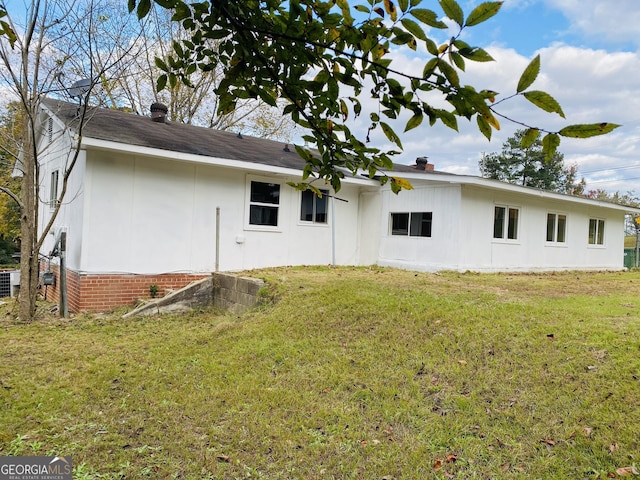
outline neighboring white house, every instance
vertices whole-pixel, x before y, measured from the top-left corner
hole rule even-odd
[[[637,209],[478,178],[432,171],[419,161],[417,166],[397,166],[393,174],[410,180],[415,189],[396,195],[376,180],[363,177],[346,177],[337,195],[328,186],[320,185],[327,195],[320,197],[288,187],[287,182],[300,181],[304,161],[284,143],[164,121],[160,113],[153,118],[91,107],[82,130],[82,147],[53,233],[42,250],[45,254],[51,250],[56,232],[67,231],[67,264],[71,310],[102,309],[148,296],[150,285],[174,289],[215,270],[234,271],[289,265],[383,265],[419,270],[527,271],[577,269],[623,269],[624,213],[640,213]],[[43,101],[41,195],[40,225],[44,225],[51,213],[78,129],[77,105],[50,100]]]

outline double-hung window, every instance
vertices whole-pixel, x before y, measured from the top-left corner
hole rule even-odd
[[[431,237],[432,233],[432,212],[412,212],[410,213],[391,213],[391,223],[390,227],[391,231],[391,235],[396,235],[422,237]]]
[[[328,215],[328,190],[320,190],[322,196],[319,196],[314,192],[310,190],[301,191],[301,201],[300,220],[303,222],[309,222],[321,224],[326,224]]]
[[[494,209],[494,222],[493,239],[514,240],[518,240],[519,208],[515,207],[496,205]]]
[[[592,218],[589,220],[589,224],[588,241],[589,245],[604,245],[604,239],[605,221],[602,219],[598,219]]]
[[[547,218],[546,241],[552,243],[566,243],[566,215],[557,213],[548,213]]]
[[[280,184],[255,181],[250,181],[250,188],[249,211],[249,224],[259,226],[278,227],[278,218],[280,198]]]

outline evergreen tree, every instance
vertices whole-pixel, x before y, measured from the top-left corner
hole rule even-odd
[[[556,151],[549,159],[545,158],[542,142],[539,135],[530,145],[523,146],[523,139],[526,133],[524,130],[519,130],[503,144],[502,152],[498,153],[483,154],[479,164],[481,176],[514,184],[570,194],[582,194],[585,187],[585,179],[577,180],[577,165],[564,166],[564,154]]]

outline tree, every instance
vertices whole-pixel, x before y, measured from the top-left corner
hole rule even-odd
[[[11,16],[3,3],[0,9],[0,66],[0,82],[12,91],[20,108],[15,117],[21,121],[15,127],[17,151],[7,148],[2,150],[9,155],[22,174],[19,192],[8,185],[0,185],[0,192],[9,196],[18,207],[20,218],[20,262],[21,280],[19,298],[19,317],[26,322],[35,317],[39,270],[40,250],[57,216],[67,191],[67,183],[78,158],[83,126],[86,120],[88,98],[101,77],[118,61],[117,57],[106,55],[102,68],[98,68],[82,52],[86,49],[100,48],[100,36],[93,21],[94,3],[77,3],[73,0],[36,0],[26,6],[25,21],[21,24]],[[41,98],[48,95],[67,96],[71,94],[68,89],[74,78],[87,79],[80,92],[73,93],[80,102],[78,134],[69,152],[64,170],[60,172],[61,180],[59,194],[50,218],[45,225],[40,225],[39,209],[40,203],[40,166],[44,152],[39,149],[39,137],[42,132],[40,109]]]
[[[503,144],[502,153],[483,154],[479,166],[482,177],[494,179],[514,184],[570,194],[582,194],[585,186],[585,179],[577,181],[577,165],[565,166],[563,153],[556,152],[547,160],[539,136],[529,146],[523,147],[523,139],[526,133],[524,130],[519,130]]]
[[[223,130],[232,129],[251,135],[290,141],[294,125],[282,112],[283,105],[271,107],[259,99],[248,99],[240,101],[234,111],[218,115],[218,99],[213,92],[222,78],[220,68],[197,72],[192,76],[192,86],[177,84],[158,93],[155,88],[158,77],[163,73],[157,66],[156,58],[165,64],[173,43],[188,38],[180,23],[171,22],[171,11],[158,8],[139,25],[131,16],[124,15],[127,6],[119,2],[101,11],[96,21],[106,36],[106,42],[111,45],[110,49],[123,52],[122,59],[109,76],[102,77],[100,88],[94,95],[95,102],[108,108],[126,108],[138,113],[147,111],[153,102],[163,102],[168,108],[168,117],[170,121]],[[105,49],[94,49],[91,53],[95,65],[102,66]],[[132,55],[124,55],[130,48],[131,38],[137,36],[138,50]],[[208,40],[206,46],[217,51],[219,40]],[[128,32],[119,25],[123,22],[129,26]]]
[[[6,111],[0,114],[0,186],[18,194],[20,190],[20,180],[12,177],[14,164],[20,147],[14,142],[19,138],[18,127],[21,123],[20,116],[20,104],[11,101],[6,107]],[[20,225],[19,204],[8,195],[0,195],[0,245],[0,264],[14,263],[12,256],[19,248]]]
[[[448,28],[438,12],[424,8],[419,0],[371,0],[353,6],[346,0],[255,0],[188,3],[182,0],[153,0],[160,6],[174,10],[173,20],[180,23],[190,37],[173,43],[173,52],[166,60],[158,59],[158,66],[165,72],[157,80],[157,89],[173,88],[181,81],[189,85],[195,73],[221,68],[223,77],[215,91],[220,100],[219,113],[232,112],[240,99],[259,98],[273,106],[282,98],[288,102],[284,112],[310,133],[302,137],[316,147],[319,156],[297,146],[307,163],[300,189],[308,188],[313,179],[325,179],[338,191],[345,170],[355,174],[362,170],[372,177],[379,175],[382,183],[390,182],[394,192],[411,185],[384,172],[392,168],[392,156],[400,152],[394,149],[386,151],[366,145],[370,132],[378,127],[397,148],[402,149],[401,138],[387,122],[405,112],[411,113],[404,131],[418,127],[426,118],[431,126],[439,121],[457,131],[458,119],[475,120],[481,133],[490,139],[493,129],[500,129],[499,118],[510,120],[499,112],[496,92],[462,84],[459,75],[468,61],[485,62],[494,60],[487,52],[462,40],[462,32],[487,20],[499,12],[502,2],[489,1],[479,5],[466,16],[456,0],[438,0],[444,14],[458,26],[458,33],[439,45],[427,33],[428,29],[443,30]],[[520,122],[528,128],[523,140],[530,143],[543,131],[543,151],[549,159],[558,147],[561,137],[587,137],[607,133],[618,126],[608,123],[567,126],[558,131],[538,129]],[[509,97],[522,96],[540,109],[565,117],[561,107],[550,94],[529,89],[539,74],[540,56],[533,59],[520,77],[516,91]],[[393,45],[412,49],[425,48],[430,57],[419,76],[396,67],[389,53]],[[346,125],[348,118],[366,114],[370,121],[369,131],[354,135]],[[129,9],[144,19],[152,10],[152,0],[129,0]],[[359,97],[365,90],[376,100],[375,108],[367,112]],[[219,40],[219,48],[214,51],[206,46],[209,40]],[[441,108],[441,100],[449,107]]]

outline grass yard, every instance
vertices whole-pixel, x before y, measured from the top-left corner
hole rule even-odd
[[[68,320],[45,318],[27,325],[14,321],[9,303],[0,314],[0,455],[72,455],[76,479],[437,479],[441,478],[602,479],[637,475],[640,468],[640,272],[485,275],[452,273],[432,274],[373,268],[300,268],[267,270],[253,273],[269,281],[275,302],[238,317],[212,311],[123,321],[118,315],[80,315]]]

